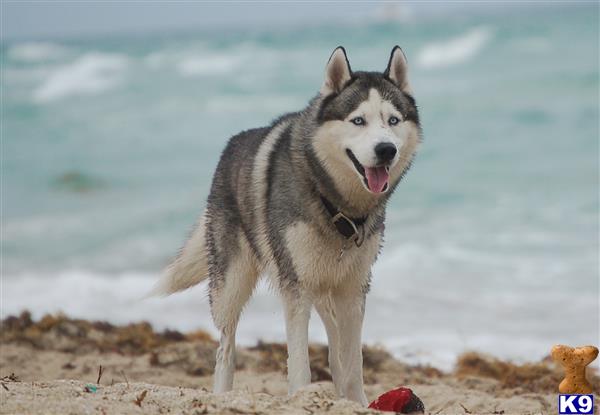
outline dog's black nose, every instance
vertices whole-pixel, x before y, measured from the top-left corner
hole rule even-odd
[[[391,161],[395,156],[397,151],[396,147],[393,143],[387,142],[383,142],[385,143],[380,143],[376,145],[375,149],[375,153],[379,162],[383,163]]]

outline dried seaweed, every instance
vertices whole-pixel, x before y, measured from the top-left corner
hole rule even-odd
[[[514,389],[518,388],[528,392],[533,392],[550,393],[557,392],[559,384],[563,378],[563,372],[547,358],[537,363],[528,363],[520,365],[490,357],[474,352],[468,352],[459,356],[455,369],[454,374],[460,378],[468,376],[485,377],[495,379],[499,381],[499,387],[506,389]],[[594,386],[594,390],[599,390],[600,381],[600,377],[595,373],[590,370],[588,373],[588,378]]]
[[[150,323],[145,322],[128,324],[123,326],[116,326],[107,322],[72,319],[60,314],[54,315],[47,314],[37,322],[33,321],[29,312],[25,311],[18,316],[9,316],[1,322],[2,328],[0,335],[0,343],[7,343],[15,342],[28,344],[36,348],[46,350],[55,350],[79,354],[83,354],[93,350],[104,352],[115,352],[127,355],[139,355],[147,353],[165,345],[183,342],[208,342],[216,344],[208,333],[199,330],[187,335],[174,330],[165,330],[161,332],[155,332]]]

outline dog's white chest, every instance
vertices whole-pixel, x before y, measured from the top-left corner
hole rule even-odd
[[[313,291],[320,291],[334,288],[342,284],[355,283],[363,283],[368,277],[369,272],[378,252],[380,240],[380,235],[375,235],[364,242],[359,248],[353,244],[348,244],[342,256],[340,254],[343,246],[337,235],[333,235],[329,238],[324,237],[315,230],[304,223],[299,222],[287,229],[286,236],[286,243],[294,266],[294,270],[303,286]]]

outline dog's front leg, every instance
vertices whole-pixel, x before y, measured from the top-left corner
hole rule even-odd
[[[282,297],[284,305],[286,324],[286,331],[288,351],[288,391],[291,396],[301,388],[309,384],[311,380],[308,349],[308,326],[311,308],[311,301],[307,295],[299,290],[292,292],[286,292]]]
[[[324,324],[327,333],[328,341],[328,357],[329,365],[336,393],[338,398],[344,398],[344,391],[342,387],[341,378],[342,369],[341,366],[339,349],[340,349],[339,329],[336,317],[335,304],[331,296],[330,295],[321,298],[314,304]]]
[[[364,391],[363,382],[363,366],[361,333],[364,315],[365,299],[365,295],[362,289],[346,289],[341,292],[335,294],[336,314],[339,329],[340,349],[340,358],[342,369],[342,387],[344,398],[358,402],[365,406],[368,404]]]

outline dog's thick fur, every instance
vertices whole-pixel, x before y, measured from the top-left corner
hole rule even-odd
[[[370,289],[371,269],[382,244],[386,202],[410,166],[420,140],[420,127],[418,113],[407,76],[407,61],[397,45],[392,52],[385,72],[352,72],[343,47],[336,48],[327,64],[325,80],[319,93],[304,110],[282,116],[269,126],[245,131],[231,138],[222,155],[214,176],[206,210],[183,248],[155,289],[154,294],[170,294],[187,288],[209,278],[209,295],[213,319],[221,334],[214,379],[215,393],[232,390],[234,366],[235,334],[240,313],[253,292],[259,276],[267,274],[283,299],[287,335],[289,392],[293,393],[310,382],[308,347],[308,325],[311,308],[315,307],[325,326],[329,342],[329,363],[337,395],[367,405],[362,380],[361,334],[366,292]],[[354,244],[333,225],[331,212],[325,205],[324,199],[348,218],[362,218],[357,228],[361,243]]]

